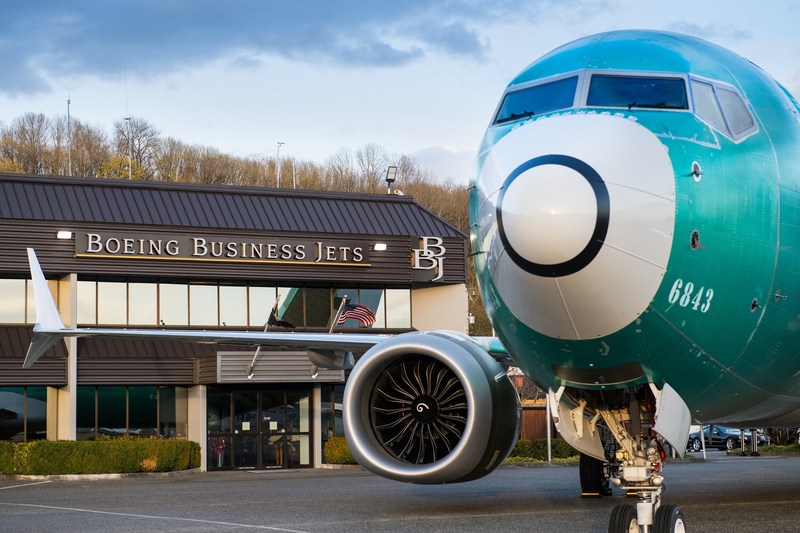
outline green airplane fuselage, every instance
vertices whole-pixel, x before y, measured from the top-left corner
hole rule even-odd
[[[761,425],[800,424],[800,219],[800,115],[795,100],[760,68],[731,52],[701,40],[666,33],[621,31],[586,38],[561,47],[530,65],[511,82],[482,143],[470,188],[472,250],[485,304],[497,334],[518,366],[545,390],[564,386],[592,391],[668,383],[682,396],[695,420]],[[657,98],[645,100],[651,87]]]

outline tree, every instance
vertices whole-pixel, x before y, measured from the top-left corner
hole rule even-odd
[[[141,180],[145,179],[145,174],[144,169],[140,166],[138,162],[134,160],[129,170],[128,156],[114,156],[102,164],[98,172],[98,177],[102,178],[119,179],[126,179]]]
[[[143,169],[145,179],[154,179],[157,171],[155,160],[160,141],[160,132],[151,124],[143,118],[132,117],[125,120],[119,120],[114,123],[114,145],[115,155],[129,157]]]
[[[357,165],[362,186],[364,191],[376,193],[384,189],[385,185],[383,181],[386,171],[389,165],[389,158],[386,150],[381,146],[374,144],[369,144],[356,151],[355,156],[355,160]]]
[[[2,159],[0,162],[0,172],[17,173],[25,173],[20,163],[7,159]]]
[[[111,158],[112,149],[106,135],[101,129],[89,125],[79,120],[72,120],[72,146],[73,174],[77,176],[90,177],[98,177],[102,164]]]
[[[4,159],[9,159],[20,164],[26,173],[39,174],[45,172],[45,157],[49,142],[48,135],[49,122],[46,116],[40,113],[27,113],[14,119],[9,127],[3,131],[2,140],[2,155]]]

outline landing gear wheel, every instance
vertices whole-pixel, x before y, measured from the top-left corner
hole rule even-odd
[[[581,497],[588,497],[611,496],[611,491],[609,481],[605,476],[604,463],[596,458],[584,454],[580,454],[579,471],[580,475],[581,493]]]
[[[661,505],[656,512],[654,520],[653,529],[653,533],[685,533],[685,519],[682,510],[677,505]]]
[[[608,533],[639,533],[640,530],[638,525],[636,509],[630,505],[619,504],[613,508],[609,521]]]

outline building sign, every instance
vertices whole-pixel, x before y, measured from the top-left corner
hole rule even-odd
[[[75,242],[75,257],[137,259],[267,263],[354,266],[370,266],[369,243],[358,241],[324,240],[273,238],[238,238],[234,239],[203,235],[180,235],[171,237],[135,234],[77,232]]]
[[[425,277],[424,281],[437,281],[441,280],[444,274],[444,262],[446,250],[442,238],[426,236],[419,239],[419,248],[412,249],[411,262],[412,269],[415,271],[414,281],[421,281],[420,274]],[[417,271],[427,271],[427,274],[415,272]]]

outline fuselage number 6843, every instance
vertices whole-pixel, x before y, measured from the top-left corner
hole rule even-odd
[[[678,278],[675,281],[670,291],[668,299],[670,304],[677,304],[684,308],[691,306],[692,310],[707,313],[714,295],[714,290],[710,288],[701,287],[695,291],[695,284]]]

